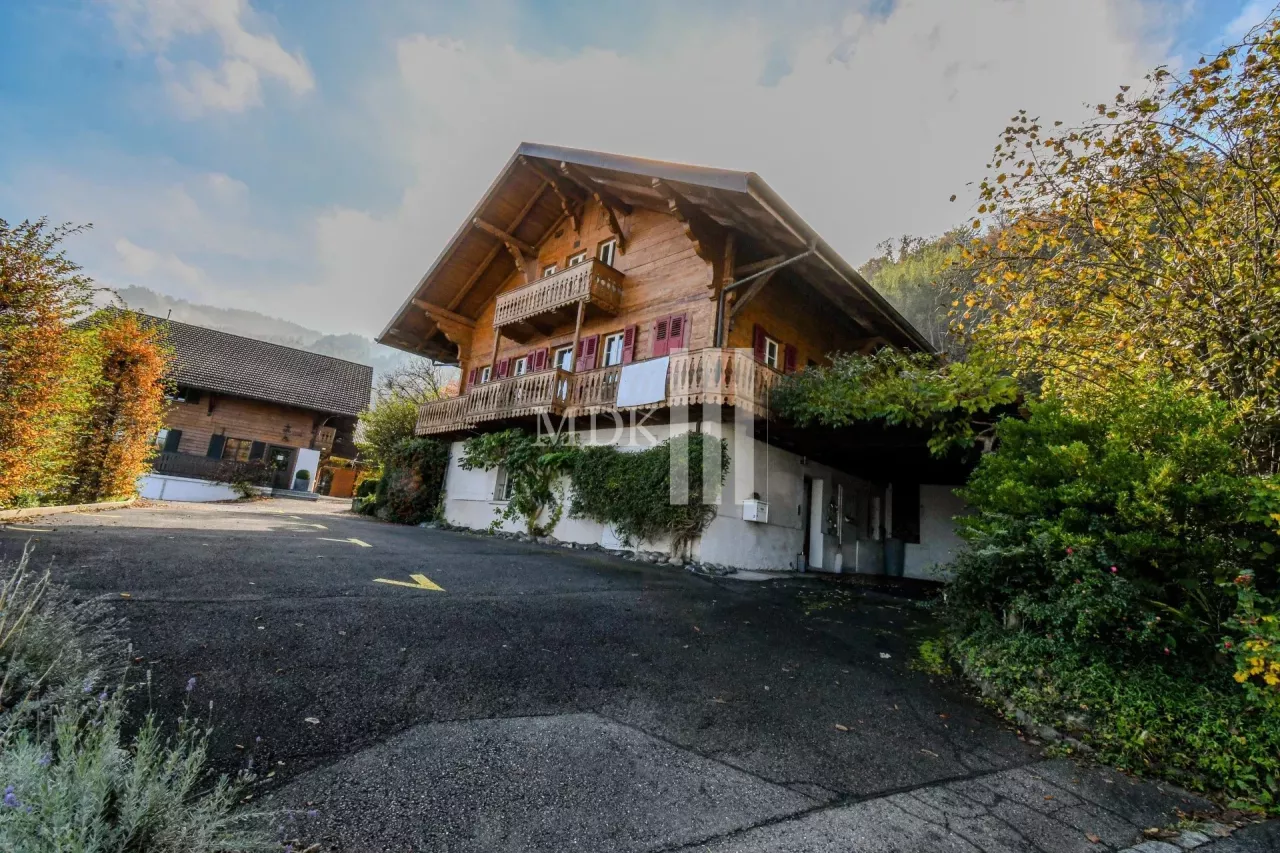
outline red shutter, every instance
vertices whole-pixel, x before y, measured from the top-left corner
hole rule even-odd
[[[500,359],[496,365],[496,378],[503,378],[507,375],[510,363],[510,358]]]
[[[634,361],[635,352],[638,334],[638,326],[633,325],[626,328],[624,332],[621,363],[625,365]]]
[[[579,355],[575,365],[575,371],[580,372],[594,369],[597,363],[598,353],[599,336],[595,335],[580,340]]]
[[[687,314],[671,315],[668,336],[668,351],[674,351],[687,348]]]
[[[654,329],[652,349],[652,356],[657,357],[667,355],[669,350],[669,342],[668,338],[669,326],[669,317],[664,317],[654,321]]]
[[[765,358],[766,342],[766,333],[762,326],[756,324],[753,329],[753,347],[755,360],[759,362],[764,362]]]
[[[476,384],[479,368],[474,367],[469,371],[466,384],[468,389]]]
[[[797,359],[798,355],[796,347],[787,343],[784,347],[784,365],[783,367],[784,373],[794,373],[797,367]]]
[[[548,360],[548,348],[542,348],[534,353],[532,359],[532,365],[531,370],[536,371],[540,371],[546,369]]]

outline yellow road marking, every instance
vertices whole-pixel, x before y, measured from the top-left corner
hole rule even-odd
[[[427,576],[420,574],[410,574],[414,582],[409,582],[379,578],[373,580],[375,582],[412,588],[434,591],[445,591],[444,589],[432,581]]]
[[[367,548],[372,547],[370,544],[356,538],[340,539],[323,537],[319,537],[320,541],[327,541],[353,544]]]

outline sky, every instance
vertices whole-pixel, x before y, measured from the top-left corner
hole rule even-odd
[[[970,216],[973,188],[1006,121],[1015,111],[1070,122],[1159,64],[1183,67],[1241,34],[1270,11],[1275,0],[580,0],[0,0],[0,217],[12,223],[42,217],[94,226],[66,248],[103,287],[139,285],[189,300],[264,312],[332,333],[379,333],[522,140],[757,172],[853,264],[861,264],[885,238],[938,234]]]

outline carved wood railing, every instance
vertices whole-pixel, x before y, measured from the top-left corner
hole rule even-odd
[[[666,404],[670,406],[689,405],[697,403],[729,405],[746,408],[759,417],[769,416],[769,392],[782,377],[781,373],[755,360],[750,350],[708,348],[700,350],[679,352],[672,355],[668,371]]]
[[[462,430],[482,421],[542,414],[586,415],[615,409],[622,366],[613,366],[575,374],[555,369],[473,386],[464,396],[427,403],[420,409],[416,432],[420,435]],[[769,416],[769,394],[783,374],[756,361],[749,350],[705,349],[671,354],[667,376],[666,400],[657,406],[716,404],[744,407],[759,417]]]
[[[593,259],[568,268],[538,281],[499,295],[496,301],[493,323],[496,328],[508,325],[585,300],[615,315],[621,307],[623,275],[608,265]]]

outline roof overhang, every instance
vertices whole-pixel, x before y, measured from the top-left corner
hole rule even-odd
[[[743,237],[765,255],[794,256],[812,249],[814,253],[793,265],[790,271],[874,336],[900,348],[931,351],[930,343],[912,326],[756,174],[523,142],[379,336],[379,343],[447,363],[456,361],[456,347],[448,336],[457,320],[474,319],[512,273],[515,265],[497,236],[472,224],[476,219],[491,223],[527,245],[538,247],[567,216],[560,189],[569,184],[628,206],[668,211],[668,188],[723,227]],[[435,306],[432,317],[421,305]]]

